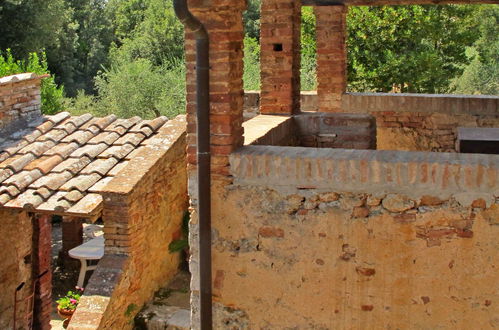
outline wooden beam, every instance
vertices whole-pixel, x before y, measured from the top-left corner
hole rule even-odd
[[[499,4],[499,0],[302,0],[302,6],[331,6],[335,5],[358,6],[367,6],[390,5],[409,5],[432,4]]]

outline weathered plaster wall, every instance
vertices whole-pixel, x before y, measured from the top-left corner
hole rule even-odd
[[[30,295],[32,291],[32,254],[33,248],[31,219],[26,212],[19,212],[6,209],[0,208],[0,217],[1,221],[0,230],[0,249],[1,253],[0,264],[0,301],[0,329],[12,329],[13,325],[14,309],[14,294],[15,290],[21,283],[26,282],[25,286],[19,291],[18,300],[22,300]],[[26,321],[26,314],[28,310],[27,302],[23,302],[18,304],[18,321],[16,326],[19,330],[28,328]]]
[[[262,329],[300,328],[305,329],[437,329],[490,329],[499,327],[499,279],[496,274],[499,263],[499,197],[498,172],[499,156],[398,152],[337,150],[258,146],[248,146],[231,155],[232,186],[214,186],[213,207],[213,282],[215,306],[215,328]]]
[[[157,138],[153,138],[150,142],[101,192],[104,198],[103,216],[105,239],[105,255],[92,276],[70,325],[70,329],[90,328],[95,329],[131,329],[133,325],[133,318],[145,302],[152,298],[153,293],[161,286],[167,283],[177,272],[180,261],[179,253],[172,254],[168,250],[169,243],[179,237],[182,218],[187,208],[188,202],[187,193],[185,117],[181,116],[168,122],[160,129]]]

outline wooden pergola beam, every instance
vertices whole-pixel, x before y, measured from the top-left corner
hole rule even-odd
[[[440,4],[499,4],[499,0],[302,0],[302,6],[331,6],[335,5],[358,6],[367,6],[390,5],[410,5],[433,4],[435,5]]]

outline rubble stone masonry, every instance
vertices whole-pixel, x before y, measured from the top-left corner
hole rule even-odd
[[[335,329],[398,328],[486,329],[499,327],[499,281],[496,270],[499,264],[497,237],[499,233],[499,156],[432,153],[319,149],[263,146],[246,146],[231,156],[232,186],[216,185],[213,200],[213,255],[214,327],[245,329],[273,328]]]

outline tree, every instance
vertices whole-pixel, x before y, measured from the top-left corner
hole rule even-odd
[[[468,94],[484,94],[495,95],[499,94],[499,6],[489,5],[487,6],[481,6],[475,13],[475,21],[479,22],[480,37],[468,51],[472,60],[470,64],[464,67],[464,71],[462,75],[456,79],[453,83],[454,92]]]
[[[350,89],[356,91],[378,91],[387,92],[391,91],[437,93],[447,91],[451,80],[462,72],[462,65],[469,61],[465,54],[466,47],[472,44],[477,38],[476,24],[470,19],[474,6],[461,6],[451,5],[441,6],[427,5],[420,6],[351,7],[348,16],[348,66]]]

